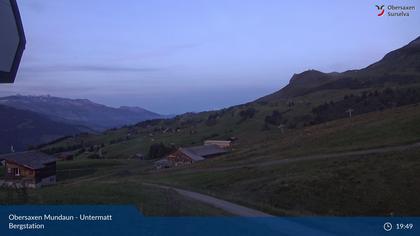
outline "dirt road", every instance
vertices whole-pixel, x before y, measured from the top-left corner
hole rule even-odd
[[[185,190],[177,188],[154,184],[146,183],[143,184],[164,189],[170,189],[175,191],[179,194],[185,197],[196,200],[210,205],[223,210],[236,216],[249,217],[268,217],[273,216],[266,213],[253,209],[246,207],[230,202],[213,197],[199,193]]]

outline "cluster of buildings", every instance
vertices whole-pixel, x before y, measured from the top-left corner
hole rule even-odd
[[[218,140],[206,140],[203,145],[199,146],[179,148],[174,152],[168,155],[164,158],[160,160],[155,162],[155,165],[157,169],[176,167],[188,165],[197,162],[201,161],[218,156],[228,153],[232,145],[232,141]]]
[[[67,154],[66,152],[65,158],[61,156],[56,157],[37,151],[27,151],[29,152],[8,153],[10,154],[0,155],[0,162],[4,169],[3,179],[0,179],[0,186],[10,186],[32,188],[37,188],[54,184],[56,183],[56,164],[57,160],[68,160]],[[186,147],[180,148],[155,163],[156,168],[159,169],[183,166],[225,154],[229,152],[232,145],[232,141],[216,140],[206,140],[202,146]]]

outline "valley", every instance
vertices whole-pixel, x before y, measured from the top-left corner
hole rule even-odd
[[[0,153],[5,153],[10,152],[12,147],[16,151],[23,151],[31,149],[38,145],[81,133],[97,133],[112,128],[117,128],[129,124],[134,124],[145,120],[165,117],[158,114],[136,107],[126,107],[114,108],[95,103],[85,99],[68,99],[49,96],[27,96],[17,95],[0,98],[0,112],[2,121],[0,123],[1,136],[0,137]]]

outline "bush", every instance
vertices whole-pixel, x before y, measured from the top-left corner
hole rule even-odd
[[[257,112],[257,110],[253,108],[248,108],[245,110],[241,110],[239,114],[243,121],[244,120],[245,120],[253,118]]]
[[[161,158],[173,151],[175,150],[173,149],[175,148],[166,146],[162,143],[155,143],[150,146],[148,155],[149,159],[156,159]]]
[[[283,119],[282,120],[282,116],[280,112],[276,110],[275,112],[274,110],[270,116],[266,116],[265,119],[265,123],[268,124],[275,125],[279,125],[281,124]]]

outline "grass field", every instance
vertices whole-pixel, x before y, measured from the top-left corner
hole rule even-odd
[[[316,154],[335,153],[401,145],[420,141],[420,107],[416,105],[402,107],[355,116],[351,119],[341,119],[317,125],[285,130],[284,134],[278,128],[262,131],[258,120],[249,120],[237,126],[238,119],[225,119],[232,111],[226,110],[219,120],[216,126],[197,126],[198,132],[192,134],[188,128],[174,133],[153,132],[151,127],[138,127],[136,137],[108,145],[104,145],[104,151],[109,159],[90,160],[80,156],[73,161],[59,162],[57,169],[58,185],[29,191],[25,195],[21,193],[0,192],[0,199],[5,203],[80,204],[134,204],[147,215],[227,215],[223,211],[182,197],[175,192],[142,185],[145,183],[156,183],[175,186],[211,195],[278,215],[419,215],[420,205],[416,199],[420,184],[420,150],[414,149],[392,152],[310,160],[278,164],[258,165],[284,159],[295,159]],[[176,168],[158,172],[154,169],[152,160],[144,161],[129,159],[130,154],[138,152],[153,142],[161,141],[167,143],[173,142],[177,145],[197,144],[214,132],[230,136],[229,127],[234,127],[234,133],[238,140],[229,154],[182,168]],[[88,135],[82,139],[84,143],[92,142],[96,144],[115,139],[133,131],[131,127],[108,132],[108,135]],[[73,145],[79,138],[69,139],[55,145]],[[190,119],[203,119],[207,114],[201,114]]]
[[[417,173],[420,167],[419,150],[365,155],[346,158],[308,161],[272,166],[258,167],[253,165],[270,161],[316,154],[340,152],[398,145],[420,141],[420,109],[417,105],[405,107],[357,116],[352,119],[342,119],[281,134],[268,135],[254,142],[243,142],[229,155],[196,164],[192,167],[170,170],[148,176],[150,181],[186,188],[217,196],[276,214],[299,215],[305,214],[312,215],[417,215],[420,211],[420,205],[413,203],[420,179]],[[244,165],[248,165],[242,168],[223,170],[223,168]]]
[[[19,190],[3,189],[0,193],[0,200],[2,204],[135,204],[146,216],[165,216],[224,215],[229,215],[221,210],[183,197],[172,190],[165,190],[149,186],[144,186],[141,181],[124,181],[125,178],[140,178],[133,172],[141,172],[144,167],[142,163],[124,160],[89,160],[87,161],[82,160],[71,162],[60,162],[57,171],[57,178],[59,182],[57,185],[46,187],[39,189],[23,191]]]
[[[346,119],[331,121],[317,125],[304,127],[300,120],[304,120],[313,115],[311,109],[323,103],[342,99],[345,94],[359,94],[368,90],[361,89],[357,90],[335,90],[319,91],[293,99],[293,106],[288,105],[290,101],[282,100],[265,103],[255,102],[215,111],[185,114],[172,119],[151,122],[107,131],[101,134],[85,134],[74,137],[43,147],[43,150],[61,149],[65,150],[75,148],[78,154],[76,158],[85,158],[100,151],[104,159],[131,159],[137,154],[142,154],[147,157],[151,144],[162,143],[168,146],[182,147],[200,145],[207,139],[227,139],[233,137],[238,138],[237,147],[240,152],[241,159],[245,155],[256,156],[249,146],[257,151],[258,157],[265,156],[264,152],[292,155],[299,155],[311,152],[323,153],[365,148],[375,146],[384,146],[419,140],[420,126],[419,128],[420,112],[417,106],[413,105],[380,111],[358,116],[354,116],[352,120]],[[274,111],[281,112],[285,124],[284,133],[275,125],[266,125],[265,120]],[[252,117],[244,118],[241,113],[250,109],[255,111]],[[410,113],[410,117],[399,113]],[[411,85],[413,89],[418,85]]]
[[[262,162],[309,155],[342,152],[348,151],[399,145],[420,141],[420,107],[416,106],[407,106],[391,110],[387,110],[382,112],[375,112],[353,117],[351,121],[347,118],[313,126],[306,127],[299,129],[286,131],[284,134],[279,131],[266,132],[258,137],[252,137],[252,139],[240,139],[231,153],[219,158],[196,164],[195,168],[217,167],[236,166],[242,164],[260,163]]]
[[[277,101],[270,103],[251,103],[228,108],[217,111],[184,114],[173,119],[165,120],[158,122],[152,122],[148,125],[131,126],[118,129],[109,130],[101,134],[97,134],[81,135],[74,138],[72,137],[54,144],[44,147],[43,150],[50,150],[54,148],[62,148],[66,149],[78,145],[83,146],[87,149],[92,146],[99,145],[103,146],[102,152],[104,157],[110,159],[129,159],[138,153],[147,155],[151,144],[161,142],[167,145],[183,146],[200,145],[204,140],[209,138],[226,139],[234,136],[242,140],[251,139],[249,140],[259,139],[276,134],[280,131],[274,127],[264,133],[263,131],[265,117],[275,111],[283,112],[284,119],[292,121],[297,117],[304,116],[311,113],[313,107],[323,103],[328,97],[328,101],[342,98],[344,94],[351,91],[343,90],[332,90],[325,92],[319,92],[296,98],[293,107],[289,107],[289,101]],[[239,114],[248,109],[255,109],[255,114],[251,117],[245,119]],[[364,90],[353,90],[352,93],[359,93]],[[173,130],[171,132],[163,132],[167,129]],[[213,119],[209,120],[211,116]]]
[[[417,199],[420,183],[418,173],[420,169],[420,149],[415,149],[407,151],[334,158],[319,160],[308,160],[278,165],[241,167],[227,170],[219,170],[210,166],[198,168],[175,169],[162,172],[152,171],[150,163],[130,160],[82,160],[58,163],[58,185],[28,191],[26,196],[16,192],[0,191],[0,198],[3,203],[19,204],[134,204],[147,215],[152,216],[164,215],[169,216],[194,215],[228,215],[221,210],[185,198],[170,190],[165,190],[143,185],[143,183],[156,183],[184,188],[214,196],[274,214],[281,215],[417,215],[420,210],[420,204]]]
[[[222,171],[212,170],[196,172],[188,170],[163,173],[153,175],[150,180],[156,182],[195,190],[267,211],[274,214],[285,215],[350,215],[354,216],[365,215],[417,215],[420,211],[420,204],[417,200],[416,192],[420,191],[420,178],[418,174],[420,170],[420,149],[408,152],[364,155],[353,157],[343,157],[324,160],[305,161],[265,167],[246,167]]]

